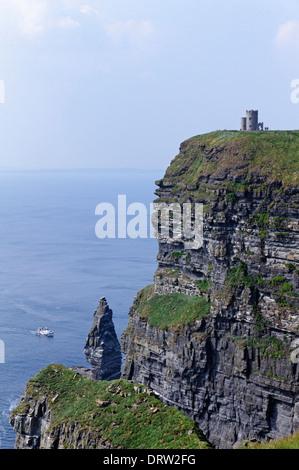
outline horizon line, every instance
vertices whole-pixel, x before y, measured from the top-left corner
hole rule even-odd
[[[10,167],[0,166],[0,171],[25,171],[23,172],[30,171],[115,171],[119,170],[126,171],[165,171],[165,168],[150,168],[130,167],[120,167],[112,168],[114,167],[108,168],[87,167],[73,168],[36,168],[14,167]]]

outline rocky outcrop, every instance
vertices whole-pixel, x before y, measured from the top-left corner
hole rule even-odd
[[[108,449],[112,448],[105,441],[102,434],[93,431],[89,428],[85,429],[82,425],[75,421],[66,421],[58,426],[53,426],[51,410],[53,406],[51,398],[49,404],[46,397],[34,399],[26,391],[18,406],[22,406],[25,402],[30,405],[24,410],[13,413],[10,418],[10,423],[16,433],[15,449]]]
[[[158,234],[159,247],[158,266],[146,305],[144,292],[139,293],[130,312],[129,326],[121,338],[125,359],[122,377],[151,386],[165,403],[176,406],[194,419],[212,444],[219,448],[230,448],[240,445],[246,439],[269,440],[290,434],[299,429],[299,399],[298,362],[292,355],[292,347],[299,331],[299,304],[298,161],[292,157],[294,149],[299,149],[299,132],[242,133],[232,132],[217,132],[190,139],[182,144],[180,153],[172,162],[163,179],[157,182],[159,202],[170,204],[200,203],[204,206],[203,229],[203,245],[197,249],[186,249],[184,235],[180,240]],[[156,324],[160,314],[157,299],[173,295],[202,296],[210,303],[210,312],[203,317],[198,310],[198,317],[187,324],[174,324],[164,328]]]
[[[121,347],[116,334],[112,318],[113,312],[109,307],[105,298],[104,297],[100,299],[98,308],[94,313],[94,320],[90,331],[86,340],[84,350],[86,361],[90,363],[92,367],[92,378],[96,380],[111,380],[118,379],[121,374]]]
[[[16,415],[12,414],[10,418],[10,423],[16,433],[15,446],[16,449],[35,449],[40,448],[41,445],[47,448],[52,448],[48,446],[48,439],[43,438],[45,442],[41,443],[41,436],[47,436],[46,432],[50,423],[50,413],[45,396],[30,405],[22,408],[21,407],[24,403],[24,398],[22,397],[19,401],[18,406],[20,407],[20,412]]]
[[[138,449],[143,448],[202,449],[206,449],[211,447],[193,422],[176,409],[165,406],[153,393],[150,389],[124,380],[106,381],[93,381],[59,364],[52,364],[40,372],[27,383],[23,396],[11,415],[10,422],[16,433],[15,449]]]
[[[36,389],[40,390],[41,385],[37,384],[37,380],[32,379],[26,386],[24,396],[20,399],[16,409],[11,413],[10,422],[16,432],[15,449],[44,449],[69,448],[93,448],[108,449],[112,447],[106,441],[102,434],[95,431],[90,427],[86,429],[75,420],[66,421],[57,426],[53,426],[53,420],[52,411],[57,401],[61,402],[61,392],[51,392],[45,387],[43,392],[37,394]],[[92,367],[75,366],[68,369],[73,373],[71,381],[81,381],[78,377],[82,376],[92,381],[113,380],[120,378],[121,372],[121,350],[112,319],[113,312],[109,307],[104,296],[100,301],[97,309],[94,313],[92,326],[87,338],[84,349],[86,359]],[[56,375],[60,373],[61,365],[50,365],[49,370]],[[69,373],[63,370],[62,375]],[[70,387],[70,383],[66,388]]]
[[[51,399],[44,396],[34,399],[26,390],[24,397],[19,401],[18,408],[27,405],[24,410],[22,407],[18,413],[13,413],[10,418],[10,423],[16,433],[15,449],[39,449],[90,448],[100,448],[107,449],[102,441],[101,436],[91,432],[90,429],[84,429],[77,423],[72,421],[63,423],[56,427],[52,427],[52,421],[51,408],[55,402],[55,396]]]

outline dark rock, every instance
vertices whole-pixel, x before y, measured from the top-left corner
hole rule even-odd
[[[120,378],[121,372],[121,349],[119,341],[116,334],[112,318],[113,311],[109,307],[105,298],[103,296],[100,300],[98,308],[94,313],[94,320],[90,331],[86,340],[84,350],[86,361],[90,363],[92,367],[92,377],[96,380],[114,380]]]
[[[95,380],[94,378],[92,369],[90,368],[79,366],[73,366],[75,367],[70,367],[70,370],[72,370],[85,377],[90,379]]]

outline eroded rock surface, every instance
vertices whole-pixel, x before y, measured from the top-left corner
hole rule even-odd
[[[112,380],[120,378],[121,372],[121,349],[119,341],[116,334],[112,318],[113,312],[109,307],[105,298],[103,296],[100,300],[98,308],[94,313],[93,324],[86,340],[84,350],[86,361],[90,363],[92,367],[92,377],[96,380]]]

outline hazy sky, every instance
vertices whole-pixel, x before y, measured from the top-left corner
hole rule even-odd
[[[291,81],[299,78],[299,0],[17,0],[0,0],[0,79],[5,83],[5,103],[0,104],[0,167],[47,168],[107,168],[126,167],[166,169],[171,159],[178,153],[180,143],[191,136],[219,129],[239,129],[241,117],[247,109],[259,109],[261,119],[272,129],[299,129],[299,105],[291,102]]]

